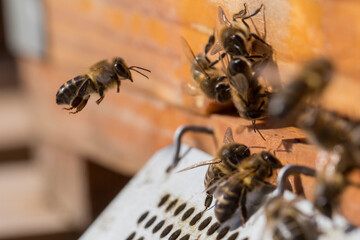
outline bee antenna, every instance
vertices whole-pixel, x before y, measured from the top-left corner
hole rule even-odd
[[[130,65],[129,70],[132,70],[143,76],[148,79],[150,78],[146,75],[137,70],[138,69],[142,69],[140,70],[146,71],[150,73],[151,73],[151,71],[147,69],[141,67],[135,66],[131,66]]]
[[[135,68],[143,70],[148,72],[151,73],[151,71],[145,68],[144,68],[137,66],[130,66],[129,69],[131,69]]]

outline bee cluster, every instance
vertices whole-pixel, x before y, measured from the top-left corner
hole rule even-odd
[[[304,174],[316,177],[313,205],[316,211],[331,219],[338,208],[341,194],[347,186],[358,186],[347,178],[353,170],[360,167],[360,123],[319,107],[316,100],[330,83],[334,67],[329,60],[322,58],[313,60],[304,65],[301,71],[283,89],[279,86],[267,86],[266,83],[274,84],[274,76],[270,74],[277,66],[273,56],[273,48],[266,40],[266,27],[261,37],[252,18],[263,10],[265,26],[265,14],[263,5],[250,14],[245,3],[244,7],[229,20],[222,8],[218,6],[218,16],[220,24],[217,35],[210,35],[202,53],[194,54],[186,40],[182,39],[185,55],[191,63],[191,73],[194,83],[204,96],[219,103],[232,102],[241,117],[251,121],[253,129],[265,140],[256,126],[256,120],[266,119],[270,128],[278,127],[295,126],[307,132],[309,142],[322,149],[317,171],[301,166],[284,166],[274,153],[265,150],[258,153],[251,153],[251,147],[234,141],[231,128],[226,130],[222,146],[218,150],[212,160],[199,163],[182,170],[188,170],[200,166],[209,165],[204,181],[206,196],[204,203],[204,211],[209,210],[215,197],[214,211],[217,219],[221,224],[227,221],[239,214],[243,225],[257,211],[248,209],[247,202],[248,195],[268,185],[273,191],[275,187],[270,183],[277,169],[281,169],[278,179],[278,187],[272,195],[266,195],[261,205],[265,207],[268,228],[275,239],[316,239],[320,233],[316,228],[316,223],[313,217],[306,214],[297,206],[300,196],[290,201],[283,197],[284,183],[288,174]],[[72,106],[66,110],[76,109],[73,113],[81,111],[85,106],[91,94],[97,93],[101,96],[97,101],[97,105],[104,99],[104,91],[116,85],[119,93],[121,80],[132,80],[130,69],[147,78],[140,70],[151,72],[147,69],[135,66],[127,67],[123,59],[116,58],[111,61],[102,61],[91,67],[89,72],[74,78],[61,86],[56,96],[56,104],[66,104]],[[212,133],[211,129],[194,127],[187,129],[204,132]],[[169,172],[176,167],[179,157],[175,156],[174,163],[168,170]],[[251,21],[256,33],[252,32],[247,21]],[[213,62],[209,58],[209,54],[217,57]],[[275,77],[275,81],[281,81]]]
[[[313,205],[315,211],[331,219],[338,208],[341,194],[347,186],[360,186],[349,180],[349,173],[360,166],[360,123],[318,106],[316,100],[331,82],[334,67],[328,59],[322,58],[310,60],[286,87],[272,91],[258,80],[274,77],[266,75],[264,69],[276,66],[271,45],[265,41],[266,33],[260,37],[258,31],[252,33],[246,20],[250,20],[264,8],[262,5],[249,15],[246,4],[241,11],[233,15],[231,22],[226,16],[222,8],[218,7],[218,15],[221,26],[216,37],[211,34],[203,52],[195,55],[187,42],[183,39],[185,54],[191,62],[191,73],[195,84],[206,97],[220,103],[232,101],[240,116],[251,121],[254,129],[265,140],[255,125],[255,120],[267,118],[269,127],[295,126],[305,131],[309,142],[315,145],[321,150],[316,171],[303,166],[285,166],[282,170],[287,173],[280,174],[278,180],[278,188],[272,196],[263,201],[267,218],[267,225],[275,239],[315,239],[321,234],[316,228],[316,222],[313,217],[304,213],[296,206],[300,196],[290,202],[283,197],[285,176],[289,174],[304,174],[316,177]],[[251,154],[250,148],[233,140],[231,128],[228,128],[225,134],[223,144],[217,151],[213,159],[188,167],[182,171],[205,165],[209,165],[204,182],[206,192],[205,211],[209,208],[215,197],[214,211],[217,220],[222,223],[232,218],[236,214],[240,214],[243,225],[249,219],[249,213],[246,203],[248,194],[266,185],[271,185],[269,181],[274,175],[275,169],[283,168],[281,162],[269,150]],[[208,54],[218,54],[216,61],[209,61]],[[177,155],[170,170],[175,167],[179,159]],[[222,62],[222,69],[216,65]]]

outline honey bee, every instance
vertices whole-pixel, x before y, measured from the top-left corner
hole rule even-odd
[[[246,119],[251,120],[253,125],[254,131],[258,131],[261,137],[265,140],[258,129],[255,126],[255,122],[256,120],[265,118],[267,115],[267,108],[269,100],[271,93],[266,90],[258,81],[257,74],[253,74],[249,61],[243,57],[239,56],[231,60],[228,66],[229,79],[231,90],[231,94],[232,100],[234,104],[237,109],[240,116]]]
[[[317,174],[316,183],[314,193],[314,205],[316,209],[326,216],[332,218],[334,210],[338,208],[340,201],[340,196],[347,186],[346,181],[344,175],[338,172],[334,172],[334,173],[330,175],[325,173],[322,171]]]
[[[317,239],[319,234],[316,223],[313,216],[307,215],[301,211],[296,207],[296,203],[301,199],[296,198],[292,200],[286,200],[281,196],[277,196],[268,200],[265,206],[265,213],[267,220],[266,228],[270,231],[272,239],[279,240],[301,239],[306,240],[313,240]]]
[[[353,155],[346,146],[336,145],[333,150],[328,152],[324,152],[320,155],[318,160],[319,164],[317,173],[316,178],[316,184],[314,192],[314,206],[323,214],[330,218],[332,217],[334,212],[338,207],[340,203],[340,197],[346,187],[351,186],[360,187],[359,184],[353,182],[348,179],[348,173],[354,169],[354,167],[359,167],[359,165],[355,166],[353,163]]]
[[[300,117],[298,121],[300,127],[307,133],[310,142],[318,146],[324,150],[331,152],[334,151],[338,153],[341,157],[338,168],[340,172],[345,173],[356,167],[360,167],[360,142],[355,138],[360,128],[360,122],[351,120],[336,113],[324,109],[316,108],[309,108],[307,112]]]
[[[219,41],[215,45],[211,51],[211,54],[215,54],[222,50],[223,50],[228,54],[232,56],[243,56],[251,58],[250,51],[252,46],[250,41],[254,38],[258,41],[265,42],[261,40],[258,36],[254,37],[255,34],[251,34],[248,24],[244,21],[258,14],[263,7],[263,4],[251,14],[247,15],[247,6],[248,5],[244,4],[244,9],[233,15],[232,22],[228,20],[223,10],[219,5],[218,10],[218,17],[221,27],[219,30]],[[237,19],[241,19],[241,22],[238,22]]]
[[[224,222],[231,218],[239,206],[241,211],[241,218],[243,223],[247,222],[248,216],[246,206],[247,193],[251,192],[265,184],[267,184],[266,179],[272,177],[275,169],[280,168],[283,166],[276,157],[267,151],[263,151],[259,154],[253,154],[240,162],[237,166],[237,170],[225,180],[219,183],[215,192],[216,201],[215,206],[215,215],[220,223]]]
[[[182,170],[183,171],[191,169],[197,167],[205,165],[209,165],[204,181],[205,188],[207,192],[207,196],[205,201],[205,205],[206,209],[210,206],[213,198],[213,194],[215,190],[214,184],[219,180],[229,175],[237,169],[237,165],[246,158],[250,156],[250,152],[248,147],[242,144],[237,143],[234,141],[231,128],[227,128],[224,137],[223,144],[219,150],[218,149],[215,156],[212,160],[199,163]]]
[[[314,98],[319,96],[323,91],[330,81],[333,71],[332,63],[326,59],[315,59],[306,64],[300,73],[298,73],[291,83],[281,91],[271,97],[269,104],[268,111],[271,118],[274,123],[282,122],[283,123],[296,123],[296,120],[299,114],[305,111],[307,106],[305,100],[310,97]]]
[[[78,76],[68,81],[60,87],[56,95],[56,103],[59,105],[66,104],[72,106],[64,109],[69,110],[76,108],[76,110],[70,113],[74,114],[82,110],[86,105],[91,94],[96,93],[100,94],[100,98],[96,100],[97,105],[104,99],[104,92],[116,85],[118,93],[120,89],[121,80],[125,80],[127,79],[133,82],[132,76],[130,70],[138,73],[147,78],[148,78],[145,74],[141,73],[138,69],[148,72],[150,72],[150,70],[136,66],[127,67],[123,59],[119,57],[115,57],[112,61],[104,60],[97,63],[91,67],[89,72]]]
[[[184,51],[187,58],[191,64],[191,69],[192,77],[196,85],[207,98],[214,100],[220,103],[224,103],[228,102],[231,98],[230,93],[230,88],[228,84],[225,80],[226,76],[222,75],[220,71],[213,66],[220,60],[216,60],[211,63],[207,56],[207,53],[214,43],[215,39],[213,35],[211,35],[205,48],[204,53],[200,53],[195,56],[189,45],[186,40],[182,38],[183,46]]]

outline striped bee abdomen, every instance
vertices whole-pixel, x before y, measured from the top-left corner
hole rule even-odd
[[[72,102],[76,97],[78,93],[79,89],[85,81],[89,79],[86,75],[80,75],[68,81],[61,86],[56,95],[56,102],[58,105],[65,104],[70,105]]]
[[[238,208],[239,206],[239,201],[241,194],[242,189],[243,187],[240,180],[232,177],[233,178],[229,181],[224,182],[222,185],[217,188],[215,193],[216,197],[215,210],[215,215],[219,222],[224,222],[232,217],[232,216]]]

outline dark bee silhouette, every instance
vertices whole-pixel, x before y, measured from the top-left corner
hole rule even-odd
[[[316,59],[307,63],[304,67],[288,85],[280,92],[273,95],[269,103],[268,111],[273,123],[280,124],[296,124],[297,119],[300,114],[306,111],[308,104],[306,101],[310,98],[316,98],[321,94],[330,81],[333,71],[333,67],[330,61],[326,59]]]
[[[149,70],[135,66],[127,67],[123,59],[119,57],[112,59],[111,62],[107,60],[100,61],[91,67],[88,73],[78,76],[68,81],[62,85],[56,95],[56,103],[59,105],[66,104],[72,106],[64,109],[69,110],[76,108],[74,112],[69,113],[76,113],[82,110],[86,105],[91,94],[98,93],[101,97],[95,102],[98,104],[103,100],[105,91],[117,85],[117,93],[120,89],[121,80],[125,80],[127,79],[133,82],[132,76],[130,70],[134,71],[147,78],[147,76],[137,70],[139,69],[149,72]]]
[[[192,77],[198,89],[208,98],[216,101],[220,103],[228,102],[231,98],[230,93],[230,88],[227,82],[225,81],[226,77],[217,69],[213,66],[219,61],[219,59],[211,63],[209,59],[208,60],[207,53],[214,43],[215,36],[211,35],[203,53],[200,53],[195,56],[189,45],[185,39],[182,39],[183,43],[183,48],[187,57],[191,64],[191,69]]]
[[[307,215],[300,210],[295,204],[299,201],[299,197],[293,200],[286,200],[281,196],[277,196],[270,199],[265,205],[265,212],[267,220],[266,226],[268,231],[269,229],[273,239],[280,240],[298,239],[309,240],[313,240],[318,239],[319,232],[318,231],[316,222],[313,216]]]
[[[219,222],[224,222],[232,217],[239,206],[241,210],[241,218],[243,223],[247,222],[248,216],[246,206],[246,202],[247,194],[267,183],[266,179],[274,175],[274,169],[283,167],[278,159],[269,152],[264,151],[259,154],[253,154],[240,162],[237,166],[237,170],[232,173],[226,180],[219,182],[215,192],[216,201],[215,206],[215,215]]]
[[[205,178],[204,182],[205,188],[207,191],[207,197],[205,201],[205,207],[208,208],[211,203],[213,198],[213,194],[215,190],[215,183],[219,180],[231,174],[237,169],[237,165],[246,158],[250,156],[250,152],[248,147],[242,144],[237,143],[234,141],[231,128],[228,128],[225,133],[224,137],[223,144],[220,149],[216,153],[214,159],[204,162],[199,163],[182,170],[183,171],[191,169],[197,167],[205,165],[209,165]]]

